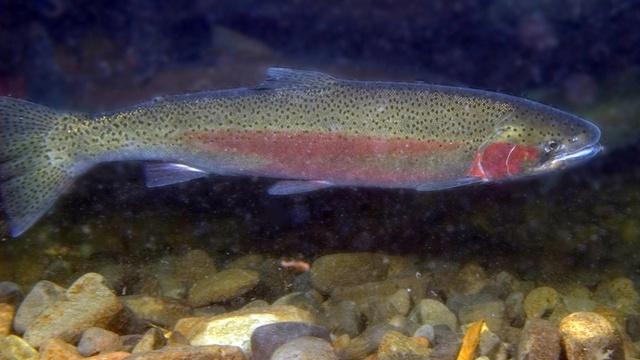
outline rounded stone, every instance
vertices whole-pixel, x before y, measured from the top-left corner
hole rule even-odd
[[[311,268],[311,281],[314,287],[320,291],[324,292],[328,292],[332,289],[338,287],[358,285],[364,283],[382,280],[386,277],[389,264],[382,255],[371,253],[342,253],[322,256],[314,261]]]
[[[447,325],[452,331],[456,331],[458,326],[458,320],[455,314],[442,303],[436,300],[430,299],[423,299],[414,307],[409,316],[409,320],[419,325],[423,325],[427,324],[432,326],[439,325]]]
[[[604,316],[591,312],[578,312],[569,315],[562,319],[560,323],[559,328],[563,346],[568,360],[586,360],[597,359],[622,360],[625,358],[624,353],[622,337],[613,325]]]
[[[240,296],[253,289],[259,283],[259,275],[256,271],[233,268],[203,278],[195,282],[189,292],[188,303],[195,307],[204,306],[213,303],[229,300]]]
[[[295,339],[279,347],[272,355],[271,360],[337,360],[338,358],[331,344],[327,341],[319,338],[307,336],[303,336]]]
[[[90,356],[99,353],[110,351],[117,351],[122,349],[122,342],[119,335],[113,332],[97,327],[91,327],[83,332],[77,346],[77,351],[83,356]]]

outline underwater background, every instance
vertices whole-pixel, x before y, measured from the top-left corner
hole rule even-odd
[[[144,335],[154,325],[171,330],[178,319],[228,313],[259,301],[297,306],[317,315],[316,326],[331,331],[330,348],[314,359],[334,353],[340,358],[395,358],[383,341],[396,341],[413,350],[411,358],[437,358],[438,323],[429,323],[421,313],[422,299],[435,299],[453,313],[454,324],[448,327],[457,344],[464,344],[465,325],[501,315],[505,324],[488,323],[498,345],[476,356],[515,358],[535,326],[523,330],[526,321],[539,318],[556,325],[575,309],[600,314],[609,320],[619,340],[611,339],[613,359],[624,346],[627,358],[637,356],[634,343],[640,341],[640,297],[636,291],[640,278],[640,2],[583,0],[551,1],[236,1],[132,1],[2,0],[0,10],[0,93],[61,109],[96,112],[116,109],[158,96],[224,88],[247,87],[259,83],[270,66],[317,70],[347,79],[425,82],[484,89],[529,98],[573,113],[600,125],[605,151],[589,162],[562,172],[529,179],[425,193],[403,190],[341,188],[283,197],[268,196],[269,179],[214,176],[168,187],[146,189],[140,162],[103,163],[79,179],[46,216],[19,239],[10,238],[4,222],[0,218],[0,303],[12,304],[14,313],[35,283],[46,279],[66,288],[84,274],[98,272],[131,314],[99,325],[123,336]],[[192,293],[201,279],[238,268],[248,273],[232,274],[225,294],[195,301]],[[143,295],[173,304],[171,319],[154,320],[139,314],[129,297]],[[405,339],[368,335],[381,324],[388,324]],[[575,360],[561,324],[562,346],[557,355]],[[415,331],[432,324],[428,345],[411,340],[422,337]],[[369,350],[353,350],[354,339],[365,336]],[[375,284],[353,296],[350,287]],[[183,335],[192,347],[201,334]],[[456,358],[457,347],[439,358]],[[76,345],[81,332],[64,340]],[[14,326],[5,335],[23,333]],[[160,345],[147,351],[164,351]]]

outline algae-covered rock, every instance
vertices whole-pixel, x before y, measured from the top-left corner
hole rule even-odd
[[[165,327],[170,328],[180,319],[191,315],[191,309],[187,306],[175,300],[149,296],[145,295],[132,295],[120,297],[120,299],[131,316],[129,322],[141,324],[142,323],[150,322]]]
[[[337,287],[352,286],[364,283],[386,279],[389,263],[383,255],[371,253],[339,253],[341,254],[326,255],[319,258],[314,261],[311,268],[311,280],[314,287],[319,290],[326,293]]]
[[[555,289],[548,287],[538,287],[528,293],[524,300],[524,310],[528,319],[548,317],[556,307],[560,301],[560,296]]]
[[[604,317],[596,313],[590,312],[578,312],[566,316],[560,323],[559,330],[561,337],[563,346],[568,360],[587,360],[596,359],[623,360],[624,356],[623,341],[617,329]]]
[[[213,303],[232,299],[236,297],[240,296],[254,288],[258,284],[259,278],[259,274],[255,271],[239,269],[228,269],[197,280],[189,291],[188,301],[194,307],[207,305]]]
[[[15,312],[15,306],[12,304],[4,303],[0,303],[0,337],[9,335],[10,333],[13,320]]]

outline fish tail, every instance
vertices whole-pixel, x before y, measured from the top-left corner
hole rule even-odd
[[[69,146],[62,141],[63,137],[55,136],[62,122],[77,120],[73,115],[55,111],[46,107],[26,101],[8,97],[0,97],[0,193],[4,210],[7,216],[10,233],[15,237],[20,235],[35,223],[53,204],[71,182],[73,162],[67,154]]]

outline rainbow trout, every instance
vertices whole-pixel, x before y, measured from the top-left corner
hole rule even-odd
[[[41,217],[75,178],[99,162],[126,160],[145,160],[146,183],[151,187],[168,185],[214,174],[260,176],[280,179],[268,191],[275,195],[292,194],[339,186],[402,188],[429,191],[533,175],[559,169],[593,156],[599,151],[600,131],[595,125],[570,114],[521,98],[478,90],[425,84],[342,80],[318,72],[270,68],[264,82],[256,87],[165,97],[117,111],[90,115],[62,112],[14,98],[0,96],[0,189],[12,236],[20,235]]]

